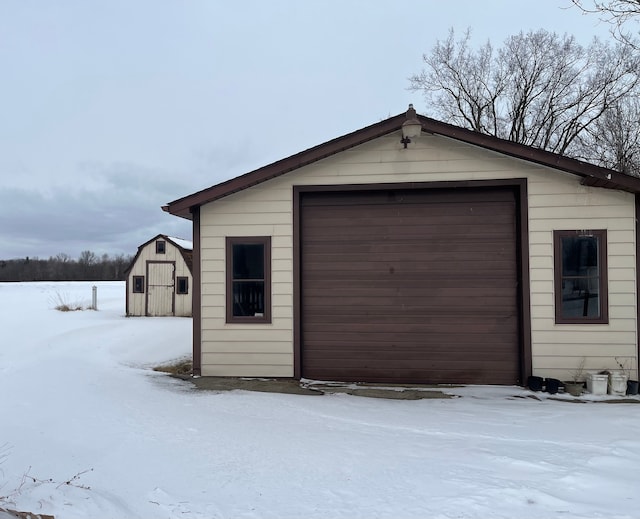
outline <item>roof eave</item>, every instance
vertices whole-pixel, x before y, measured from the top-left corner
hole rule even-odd
[[[194,208],[256,185],[382,136],[400,130],[407,114],[403,113],[308,149],[245,174],[176,200],[162,207],[165,212],[192,220],[192,212]],[[634,193],[640,193],[640,179],[605,168],[533,147],[502,139],[418,115],[424,132],[439,135],[497,152],[519,159],[560,170],[582,177],[582,184],[601,188],[622,190]]]
[[[308,149],[255,170],[200,191],[176,200],[162,207],[163,210],[177,216],[192,219],[191,213],[193,208],[243,190],[305,166],[390,133],[400,129],[405,119],[405,114],[403,113]]]
[[[423,124],[423,131],[444,136],[504,154],[509,156],[573,174],[582,177],[582,184],[601,188],[622,190],[634,193],[640,193],[640,179],[603,167],[551,152],[466,129],[425,117],[419,116]]]

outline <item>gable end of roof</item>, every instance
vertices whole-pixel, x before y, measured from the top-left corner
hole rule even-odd
[[[178,239],[164,234],[159,234],[145,242],[139,246],[135,255],[129,265],[124,270],[125,277],[128,277],[129,273],[137,261],[144,248],[159,239],[163,239],[169,242],[177,248],[191,272],[193,271],[192,267],[193,263],[193,247],[186,246],[191,242],[187,240]]]
[[[162,207],[165,212],[192,220],[192,209],[267,181],[369,141],[400,130],[407,117],[405,112],[361,129],[331,140],[237,177],[173,201]],[[573,174],[582,177],[581,183],[588,186],[622,190],[634,193],[640,193],[640,179],[605,168],[540,149],[499,138],[418,115],[418,119],[421,123],[423,132],[442,136],[509,156]]]

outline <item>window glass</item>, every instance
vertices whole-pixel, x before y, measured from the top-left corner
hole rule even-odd
[[[591,231],[554,231],[554,263],[555,307],[556,323],[562,324],[581,323],[608,323],[608,316],[606,230],[595,230]]]
[[[156,253],[160,254],[164,254],[165,252],[165,241],[158,240],[157,242],[156,240]]]
[[[226,268],[227,272],[227,322],[271,322],[270,296],[271,288],[270,272],[271,268],[271,237],[250,237],[248,238],[227,238]]]
[[[577,236],[573,237],[563,237],[561,242],[562,254],[562,315],[567,318],[586,317],[596,318],[600,316],[598,251],[599,245],[597,236]]]
[[[264,281],[234,281],[233,286],[233,316],[263,316],[265,311],[264,300]]]
[[[144,293],[144,276],[133,276],[133,292],[136,293]]]
[[[264,244],[233,244],[233,276],[234,280],[243,279],[243,280],[260,279],[264,278]]]
[[[188,292],[188,277],[184,277],[180,276],[177,279],[177,294],[187,294]]]

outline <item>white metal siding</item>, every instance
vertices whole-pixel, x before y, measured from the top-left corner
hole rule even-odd
[[[421,136],[406,150],[399,145],[400,135],[396,132],[204,206],[201,210],[202,334],[202,375],[293,376],[293,288],[292,185],[388,183],[528,178],[528,188],[533,372],[540,375],[564,378],[586,356],[588,369],[615,368],[615,356],[632,359],[636,367],[635,213],[634,196],[630,193],[582,186],[576,176],[508,157],[440,136]],[[553,264],[553,229],[607,229],[609,262],[609,325],[556,325],[554,321]],[[224,237],[243,236],[273,236],[273,323],[266,325],[225,324],[224,299],[225,280]]]

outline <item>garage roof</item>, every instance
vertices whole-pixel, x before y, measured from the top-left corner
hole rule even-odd
[[[188,219],[192,218],[191,210],[194,208],[256,185],[335,154],[377,138],[400,130],[406,119],[417,117],[421,124],[423,132],[439,135],[477,146],[513,157],[581,176],[583,185],[627,191],[633,193],[640,193],[640,179],[612,170],[536,148],[459,127],[417,114],[411,105],[408,111],[326,142],[242,175],[173,201],[161,208],[165,211]]]

